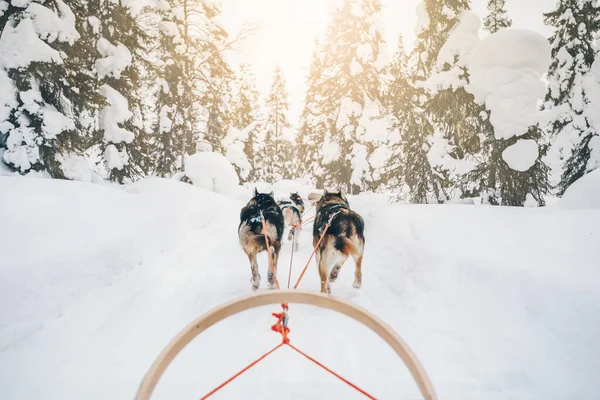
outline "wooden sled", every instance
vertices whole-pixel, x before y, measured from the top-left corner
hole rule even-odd
[[[176,336],[159,355],[145,376],[134,399],[139,400],[149,400],[161,376],[176,356],[197,336],[213,325],[222,320],[246,310],[268,305],[287,303],[307,304],[333,310],[345,315],[361,323],[370,329],[390,345],[395,352],[404,362],[416,383],[422,395],[425,400],[437,400],[433,386],[428,376],[415,355],[408,346],[393,329],[373,314],[357,306],[334,297],[317,293],[295,290],[291,291],[272,291],[251,295],[231,302],[217,308],[198,318]]]

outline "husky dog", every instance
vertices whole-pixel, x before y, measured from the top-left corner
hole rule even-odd
[[[316,252],[316,258],[318,266],[321,284],[321,292],[331,293],[330,283],[336,280],[342,266],[350,255],[354,260],[356,265],[353,287],[360,288],[362,284],[362,274],[361,267],[365,242],[364,233],[364,221],[360,215],[350,209],[348,202],[341,190],[336,193],[325,191],[316,204],[316,216],[313,229],[313,247],[316,247],[326,226],[330,221],[330,226],[326,232]],[[328,269],[333,265],[330,272]]]
[[[301,197],[296,193],[291,193],[289,199],[285,198],[281,199],[277,202],[283,213],[285,229],[286,227],[289,231],[288,236],[288,241],[292,240],[292,236],[295,239],[293,244],[296,251],[298,250],[300,231],[301,231],[302,215],[304,212],[304,203]]]
[[[266,194],[259,193],[255,187],[254,192],[254,196],[245,207],[241,210],[240,219],[240,223],[238,229],[239,240],[242,247],[249,259],[251,266],[252,277],[251,282],[254,290],[258,289],[260,285],[261,277],[258,270],[257,258],[257,254],[263,251],[268,251],[273,261],[273,269],[277,270],[278,257],[281,247],[281,243],[284,227],[284,220],[282,212],[275,200],[273,192]],[[275,283],[274,273],[269,262],[268,275],[269,288],[275,288]],[[264,217],[266,230],[270,248],[268,250],[265,241],[265,236],[262,222]]]

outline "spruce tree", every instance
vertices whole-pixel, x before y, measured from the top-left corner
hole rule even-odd
[[[266,104],[265,144],[263,154],[266,159],[266,182],[273,183],[279,180],[291,178],[293,173],[292,169],[294,153],[292,144],[291,127],[287,116],[289,107],[288,96],[285,86],[285,81],[279,66],[275,70],[274,78]]]
[[[600,152],[597,139],[599,134],[595,129],[589,114],[590,95],[586,83],[589,78],[590,70],[597,54],[595,41],[600,31],[600,3],[590,0],[559,0],[554,11],[544,14],[546,25],[553,27],[555,31],[550,40],[552,47],[552,61],[548,74],[549,88],[543,108],[553,111],[554,117],[547,129],[553,140],[552,153],[563,163],[561,176],[558,185],[558,192],[561,196],[571,184],[595,167],[596,164],[588,165],[592,154]]]
[[[489,13],[484,20],[484,26],[487,31],[491,33],[495,33],[504,28],[512,26],[512,20],[507,16],[506,5],[506,0],[488,0],[488,9]]]
[[[12,101],[4,105],[0,125],[0,146],[6,149],[1,160],[12,169],[23,174],[33,171],[44,172],[55,178],[78,179],[84,171],[73,170],[69,165],[71,157],[81,157],[90,145],[91,137],[90,132],[94,131],[93,114],[103,101],[96,93],[97,86],[88,69],[89,56],[94,51],[86,37],[80,34],[87,23],[86,4],[82,1],[70,2],[71,7],[60,0],[27,3],[20,7],[9,4],[0,17],[0,47],[8,47],[13,52],[21,52],[23,57],[10,57],[0,60],[0,74],[4,75],[6,90],[13,93]],[[48,25],[38,19],[48,18],[48,13],[52,13],[58,24]],[[27,40],[27,48],[22,47],[22,40]],[[79,165],[77,169],[88,167]]]

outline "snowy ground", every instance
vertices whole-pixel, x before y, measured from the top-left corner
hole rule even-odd
[[[0,399],[132,399],[147,368],[170,339],[193,319],[219,304],[250,293],[250,267],[236,241],[239,208],[248,200],[249,190],[226,197],[173,181],[148,179],[123,189],[98,185],[30,178],[0,177]],[[353,207],[364,216],[367,225],[363,290],[351,289],[353,266],[346,264],[332,294],[366,307],[392,325],[416,353],[433,380],[441,399],[567,399],[590,400],[599,398],[600,341],[600,208],[576,207],[577,195],[568,208],[558,205],[541,209],[521,209],[457,205],[429,206],[387,205],[385,196],[367,195],[349,199]],[[291,307],[292,342],[381,399],[420,399],[417,389],[399,359],[381,340],[361,325],[326,310],[296,305]],[[158,385],[155,399],[197,399],[279,340],[269,329],[276,306],[244,312],[209,329],[177,358]],[[214,399],[362,398],[359,394],[287,349],[282,349],[217,394]],[[294,278],[311,252],[309,228],[301,237],[301,251],[295,256]],[[316,268],[313,263],[300,287],[310,290],[318,289]],[[280,280],[286,283],[290,246],[286,243],[281,257]],[[260,259],[262,276],[266,279],[266,257]]]

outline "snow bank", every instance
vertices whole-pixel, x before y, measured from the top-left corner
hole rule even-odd
[[[485,38],[474,48],[469,60],[470,84],[465,88],[475,96],[476,101],[487,106],[491,113],[490,121],[494,126],[496,139],[507,139],[525,134],[530,126],[535,125],[539,119],[537,101],[545,95],[545,86],[541,79],[550,64],[550,46],[546,38],[538,33],[526,30],[509,28],[500,31]]]
[[[539,156],[539,151],[537,142],[533,140],[519,140],[514,144],[506,148],[502,153],[503,160],[508,164],[511,169],[522,172],[529,170],[535,163]]]
[[[186,158],[185,163],[185,172],[187,177],[192,181],[193,185],[208,190],[223,194],[228,194],[235,191],[239,184],[239,178],[232,164],[223,155],[213,152],[200,152]]]
[[[224,303],[250,293],[248,260],[241,250],[235,232],[242,202],[171,180],[148,179],[120,188],[52,180],[0,178],[0,244],[0,304],[10,307],[0,307],[0,384],[3,399],[131,399],[152,362],[174,335],[195,318]],[[384,195],[363,195],[349,198],[351,206],[365,218],[367,244],[363,266],[363,289],[353,290],[353,263],[345,265],[332,289],[335,296],[367,308],[395,329],[410,345],[430,375],[440,398],[450,400],[475,399],[596,399],[600,352],[598,241],[600,233],[600,211],[489,207],[388,205]],[[333,312],[295,304],[291,321],[293,343],[381,399],[415,399],[420,397],[404,366],[388,345],[359,324]],[[154,399],[197,398],[231,375],[235,368],[277,344],[277,336],[269,332],[271,306],[238,314],[207,330],[177,357],[157,386]],[[219,393],[225,399],[253,398],[270,399],[364,398],[359,394],[292,352],[278,351]],[[293,279],[312,252],[310,224],[294,257]],[[317,291],[319,278],[313,262],[299,288]],[[286,280],[291,247],[284,242],[279,279]],[[268,259],[258,257],[264,284]],[[279,390],[273,390],[273,382],[279,382]]]
[[[600,209],[600,170],[595,170],[585,175],[572,184],[566,191],[558,204],[560,208],[571,209]]]

